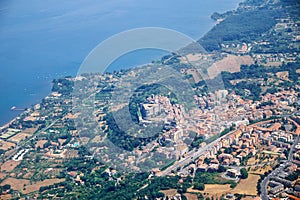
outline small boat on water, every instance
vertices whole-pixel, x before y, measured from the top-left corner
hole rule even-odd
[[[11,109],[13,111],[24,111],[26,109],[22,108],[17,108],[16,106],[12,106]]]

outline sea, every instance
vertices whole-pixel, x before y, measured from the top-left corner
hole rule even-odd
[[[124,31],[136,28],[149,27],[161,27],[175,30],[185,34],[195,40],[199,39],[216,24],[210,17],[213,12],[223,12],[235,9],[242,0],[111,0],[107,1],[101,0],[26,0],[0,0],[0,127],[16,117],[22,111],[12,111],[10,107],[27,108],[39,102],[50,93],[53,79],[70,75],[75,76],[82,62],[92,49],[107,38]],[[122,56],[109,67],[110,71],[144,64],[158,59],[167,52],[147,49],[138,51]]]

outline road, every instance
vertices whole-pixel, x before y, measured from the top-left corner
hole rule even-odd
[[[172,170],[176,171],[178,167],[183,167],[191,162],[196,158],[200,156],[206,151],[212,147],[221,140],[234,132],[236,130],[232,131],[219,138],[203,147],[201,149],[189,151],[187,156],[178,161],[173,165],[168,168],[161,173],[160,176],[165,176],[171,173]]]
[[[281,164],[279,168],[276,169],[266,177],[265,178],[261,183],[261,197],[263,200],[267,200],[269,199],[267,189],[268,184],[271,178],[278,175],[287,165],[287,164],[293,160],[293,154],[295,146],[297,145],[299,141],[300,135],[298,135],[295,140],[291,148],[288,156],[288,160],[287,160],[282,164]]]
[[[163,171],[162,172],[160,176],[164,176],[170,174],[172,170],[176,171],[178,167],[182,167],[186,165],[192,161],[196,158],[203,154],[205,151],[212,147],[218,142],[222,139],[231,134],[235,131],[236,130],[232,131],[219,138],[211,143],[200,149],[197,150],[199,151],[193,150],[189,152],[187,157],[180,160],[175,163],[175,164]],[[285,115],[277,115],[277,117],[288,117],[292,116],[292,114],[289,114]]]

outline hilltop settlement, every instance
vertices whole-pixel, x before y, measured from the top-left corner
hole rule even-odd
[[[83,74],[76,77],[65,77],[54,80],[52,92],[39,103],[29,108],[8,124],[0,128],[0,199],[175,199],[300,199],[300,63],[299,55],[300,35],[300,2],[289,0],[245,0],[236,10],[223,13],[213,13],[212,18],[217,21],[215,27],[198,41],[207,52],[194,52],[190,49],[180,55],[174,52],[151,64],[130,69],[104,73]],[[146,81],[129,95],[130,88],[135,86],[135,78],[151,69],[162,74],[164,67],[171,67],[176,73],[176,78],[189,85],[189,93],[184,89],[174,86],[178,91],[161,84]],[[186,99],[181,98],[180,92],[191,95]]]

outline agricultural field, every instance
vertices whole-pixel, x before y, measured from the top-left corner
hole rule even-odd
[[[260,177],[261,176],[257,175],[249,174],[249,177],[246,179],[241,179],[237,186],[233,189],[230,188],[230,184],[223,184],[225,185],[217,184],[205,184],[205,190],[203,191],[197,190],[190,188],[189,187],[188,192],[193,193],[206,193],[208,197],[220,197],[229,193],[235,194],[236,193],[250,195],[257,195],[256,186],[257,183]]]
[[[189,200],[198,200],[198,198],[196,194],[186,193],[183,195]]]
[[[20,143],[18,142],[25,140],[23,139],[27,139],[30,135],[31,136],[30,134],[21,132],[22,133],[19,133],[10,138],[9,140],[13,142]]]
[[[0,180],[4,179],[6,176],[6,174],[5,173],[1,173],[0,171]]]
[[[161,192],[168,196],[173,196],[177,194],[177,189],[169,189],[167,190],[161,190]]]
[[[14,170],[20,163],[20,161],[17,161],[9,160],[7,161],[0,166],[0,170],[1,168],[0,172],[10,172]]]
[[[242,56],[228,55],[225,58],[217,62],[212,66],[207,69],[209,76],[209,77],[214,78],[222,71],[233,72],[240,72],[240,66],[243,65],[249,65],[254,64],[254,63],[253,59],[249,56]]]
[[[0,136],[1,139],[7,139],[11,137],[20,132],[22,131],[18,129],[16,129],[8,128],[7,131]]]
[[[40,187],[45,186],[51,185],[57,183],[64,181],[66,179],[47,179],[43,181],[34,182],[31,184],[29,180],[24,179],[8,178],[1,183],[1,187],[2,186],[6,184],[10,184],[13,189],[16,190],[20,191],[24,194],[27,194],[36,191],[38,191]]]
[[[11,147],[15,147],[17,145],[11,142],[8,142],[0,139],[0,149],[5,150],[5,151],[11,148]]]
[[[235,193],[250,195],[257,195],[256,186],[258,181],[260,177],[261,176],[257,175],[249,174],[249,177],[246,179],[241,179],[239,183],[236,188],[235,188],[230,192],[234,194]]]

